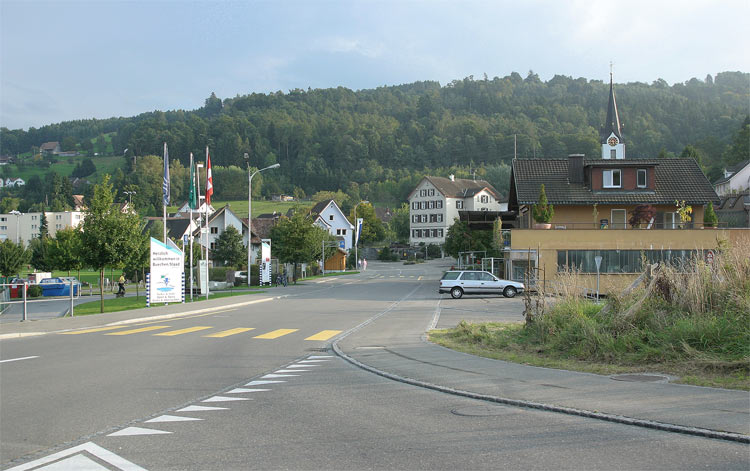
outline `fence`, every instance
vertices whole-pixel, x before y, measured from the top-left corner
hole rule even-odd
[[[22,321],[28,321],[28,304],[58,301],[68,299],[70,301],[68,313],[72,317],[74,314],[74,300],[80,298],[81,294],[81,285],[70,279],[69,284],[61,283],[31,284],[25,281],[22,283],[0,283],[2,305],[0,309],[0,313],[4,313],[8,309],[14,304],[22,304],[23,308]],[[29,293],[29,287],[38,286],[42,291],[43,298],[30,298]],[[50,294],[45,295],[44,292],[45,287]],[[68,295],[63,294],[66,288],[68,288]],[[56,290],[60,291],[61,295],[55,295]]]

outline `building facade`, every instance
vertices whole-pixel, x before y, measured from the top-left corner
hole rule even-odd
[[[311,212],[315,224],[328,232],[340,241],[339,247],[347,252],[353,247],[354,226],[339,207],[334,200],[320,202],[314,206]]]
[[[428,176],[424,177],[408,197],[410,212],[410,245],[429,244],[443,244],[449,228],[459,216],[459,212],[466,211],[499,211],[501,207],[500,196],[493,186],[486,181],[482,180],[456,179],[452,174],[449,178]]]
[[[55,237],[56,231],[73,227],[77,227],[83,222],[83,212],[79,211],[67,211],[65,212],[49,212],[43,213],[39,212],[27,213],[14,212],[10,213],[0,214],[0,240],[10,240],[16,242],[23,242],[26,247],[34,237],[38,237],[41,226],[42,216],[46,216],[48,231],[50,237]]]

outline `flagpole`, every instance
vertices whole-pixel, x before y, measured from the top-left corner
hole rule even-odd
[[[167,242],[167,205],[169,204],[170,190],[169,172],[168,153],[167,144],[168,143],[164,142],[164,165],[163,188],[163,238],[165,245]]]
[[[207,178],[206,191],[206,203],[204,209],[206,216],[206,238],[205,242],[206,244],[205,249],[206,257],[205,257],[207,269],[208,271],[208,244],[209,246],[208,237],[208,206],[210,203],[210,198],[212,193],[212,189],[211,172],[210,159],[209,148],[210,147],[206,146],[206,163],[207,167],[206,174]],[[206,301],[209,297],[209,288],[207,283],[206,290]],[[209,194],[209,188],[211,191]]]
[[[190,209],[189,227],[190,231],[189,252],[189,263],[190,271],[189,269],[190,283],[190,299],[193,303],[193,291],[194,287],[193,280],[193,232],[192,228],[193,220],[193,198],[195,198],[194,192],[190,192],[193,194],[189,194],[189,200],[188,205]],[[191,151],[190,156],[190,189],[192,190],[195,184],[195,178],[193,166],[193,154]]]
[[[201,259],[203,262],[203,249],[200,245],[201,245],[203,241],[202,234],[202,223],[201,209],[200,183],[199,170],[203,165],[198,163],[196,166],[197,195],[198,214],[199,226],[199,248]],[[203,281],[203,274],[201,271],[199,265],[199,271],[201,278],[201,284]]]

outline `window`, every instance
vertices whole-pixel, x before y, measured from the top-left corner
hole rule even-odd
[[[215,246],[216,244],[215,242],[211,242],[210,244],[210,248],[211,250],[215,250]]]
[[[437,229],[433,229],[432,232],[432,236],[433,238],[437,238],[438,236],[438,231]]]
[[[434,189],[430,189],[429,192],[429,196],[433,196],[435,195],[435,191]]]
[[[0,230],[4,230],[3,231],[7,230],[7,226],[0,226]]]
[[[36,214],[35,216],[34,214],[32,217],[32,220],[36,220],[37,218]]]
[[[415,223],[419,222],[419,216],[417,215],[412,215],[412,222]]]
[[[614,169],[612,170],[603,170],[603,188],[621,188],[621,173],[620,169]]]
[[[4,222],[8,220],[7,219],[6,217],[0,217],[0,221]]]
[[[442,209],[443,205],[443,201],[441,200],[437,200],[436,203],[435,207],[438,209]]]
[[[337,229],[337,235],[341,235],[341,229]]]
[[[481,195],[481,203],[489,203],[489,196],[487,195]]]
[[[611,222],[610,227],[613,229],[626,229],[627,210],[623,209],[611,209]]]
[[[443,229],[438,229],[438,237],[443,237]]]
[[[420,191],[420,196],[426,196],[427,192],[427,190],[423,189],[421,190]]]
[[[419,202],[414,201],[413,203],[412,201],[412,209],[417,210],[415,209],[419,209]]]
[[[332,221],[334,220],[334,215],[332,214],[330,215],[329,216],[329,220]]]
[[[210,229],[210,233],[213,234],[218,234],[218,227],[211,227]]]
[[[346,229],[342,229],[341,231],[341,235],[345,236],[347,234],[347,230]]]
[[[56,224],[56,229],[60,229],[62,227],[61,224]]]
[[[427,209],[427,201],[422,201],[420,207],[421,205],[421,209]]]
[[[437,222],[443,222],[443,214],[437,214],[438,218]]]
[[[415,237],[419,237],[418,234],[418,230],[414,229],[413,231],[412,229],[412,237],[417,238]]]
[[[428,209],[433,209],[434,207],[434,201],[429,201],[428,204]]]
[[[637,172],[637,187],[640,188],[646,188],[647,186],[647,170],[645,169],[638,169]]]
[[[56,220],[59,220],[63,217],[61,215],[56,215]]]
[[[610,152],[610,159],[616,159],[617,157],[616,149],[611,149]]]
[[[458,200],[456,202],[456,208],[459,209],[463,209],[463,202],[464,201]]]
[[[428,216],[427,214],[423,214],[422,216],[421,214],[421,222],[422,222],[426,223],[428,220]]]
[[[664,229],[678,229],[679,218],[678,213],[674,212],[668,212],[664,214]]]
[[[703,251],[689,250],[562,250],[557,253],[558,272],[562,272],[572,268],[578,269],[581,273],[596,273],[595,256],[602,256],[599,273],[642,273],[642,256],[650,264],[658,262],[668,263],[678,268],[692,258],[704,257]]]

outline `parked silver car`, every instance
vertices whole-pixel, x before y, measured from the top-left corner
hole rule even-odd
[[[501,294],[507,298],[511,298],[524,291],[524,286],[522,283],[500,279],[486,271],[452,270],[446,272],[443,276],[440,281],[439,293],[450,293],[453,298],[458,299],[465,294]]]

